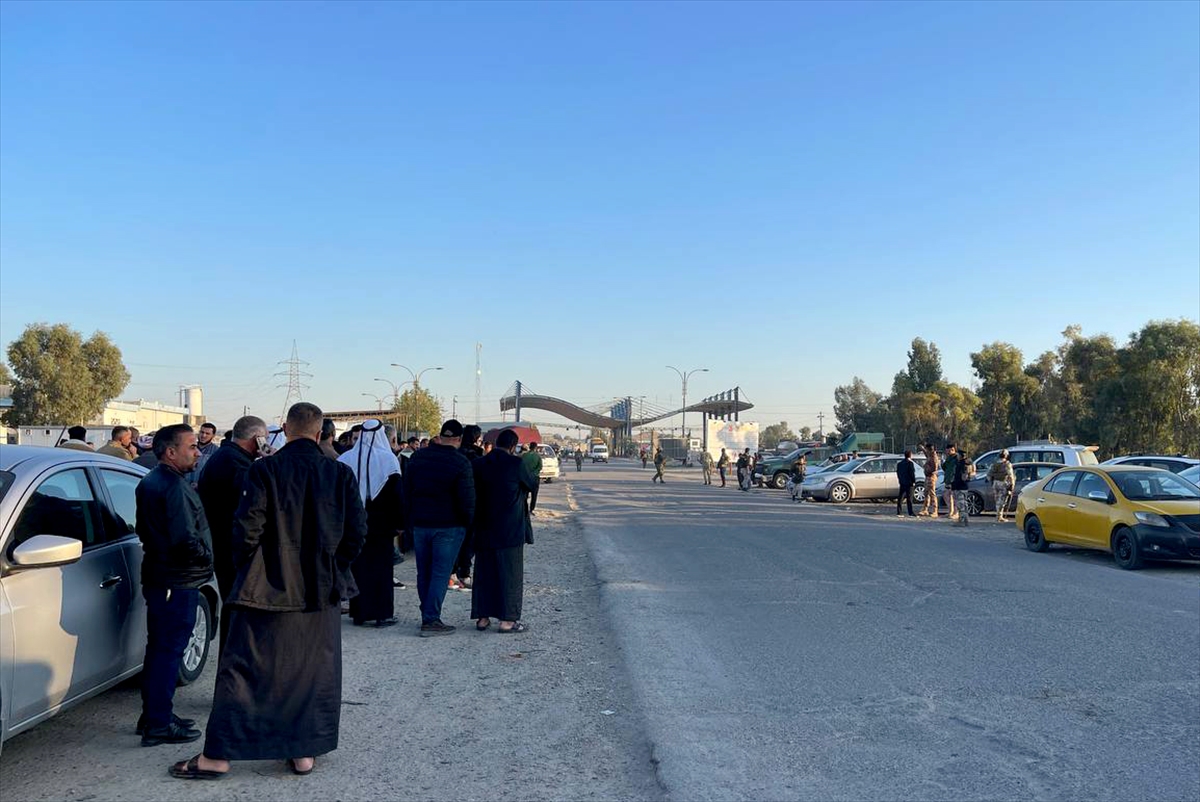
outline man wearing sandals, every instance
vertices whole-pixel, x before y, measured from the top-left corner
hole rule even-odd
[[[293,774],[310,774],[316,757],[338,748],[342,682],[340,601],[351,593],[350,567],[366,540],[367,523],[358,483],[350,466],[328,459],[318,445],[324,416],[320,408],[302,401],[290,407],[285,424],[286,443],[273,457],[256,461],[247,472],[242,499],[233,524],[234,563],[237,573],[224,610],[230,618],[228,640],[221,653],[203,753],[171,766],[170,775],[182,779],[216,779],[228,772],[232,760],[286,759]]]
[[[537,488],[539,479],[520,458],[513,454],[519,438],[514,431],[508,429],[500,433],[493,451],[472,463],[476,494],[475,538],[476,552],[475,582],[472,599],[472,618],[476,619],[476,628],[481,631],[489,628],[493,617],[499,619],[500,633],[518,633],[526,631],[526,625],[520,621],[523,592],[523,545],[532,542],[532,528],[526,509],[526,498]]]

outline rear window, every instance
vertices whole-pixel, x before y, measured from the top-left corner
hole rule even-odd
[[[11,487],[15,480],[15,475],[10,471],[0,471],[0,501],[2,501],[10,487]]]

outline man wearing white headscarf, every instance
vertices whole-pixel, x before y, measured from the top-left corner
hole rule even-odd
[[[339,457],[339,461],[351,469],[358,481],[359,494],[366,508],[368,531],[363,548],[351,567],[360,594],[350,600],[350,615],[354,625],[382,627],[395,625],[392,565],[394,539],[403,527],[404,502],[399,463],[391,448],[388,435],[381,421],[373,419],[363,422],[360,436],[352,448]]]

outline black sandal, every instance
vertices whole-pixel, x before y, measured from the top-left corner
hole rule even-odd
[[[515,622],[513,626],[508,628],[499,627],[498,631],[505,634],[512,633],[524,633],[529,629],[523,622]]]
[[[305,776],[311,774],[315,765],[315,757],[313,760],[313,766],[306,770],[301,770],[297,767],[296,758],[288,758],[287,762],[289,767],[293,774],[301,776]]]
[[[486,623],[481,625],[477,620],[476,625],[476,629],[479,631],[484,631],[488,629],[491,625],[491,620],[492,619],[488,618]]]
[[[228,773],[201,769],[198,764],[201,755],[197,755],[190,759],[173,764],[169,769],[170,776],[181,779],[210,780],[220,779]]]

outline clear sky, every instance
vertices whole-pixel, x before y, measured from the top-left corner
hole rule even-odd
[[[1018,344],[1030,358],[1057,345],[1068,323],[1123,338],[1151,318],[1200,318],[1200,3],[455,3],[6,3],[0,4],[0,340],[7,344],[34,320],[108,332],[121,347],[134,378],[123,397],[174,400],[178,384],[203,384],[209,415],[228,425],[244,406],[272,418],[285,397],[274,374],[296,340],[313,376],[306,397],[331,410],[375,404],[360,394],[389,391],[373,377],[408,378],[388,363],[446,367],[423,383],[473,419],[475,342],[483,342],[483,419],[497,419],[496,399],[514,381],[588,405],[624,394],[677,403],[679,379],[663,365],[710,368],[690,384],[692,398],[740,385],[758,408],[749,418],[815,425],[817,411],[832,412],[832,389],[857,375],[886,392],[914,335],[939,344],[950,379],[970,382],[969,352],[997,338]]]

